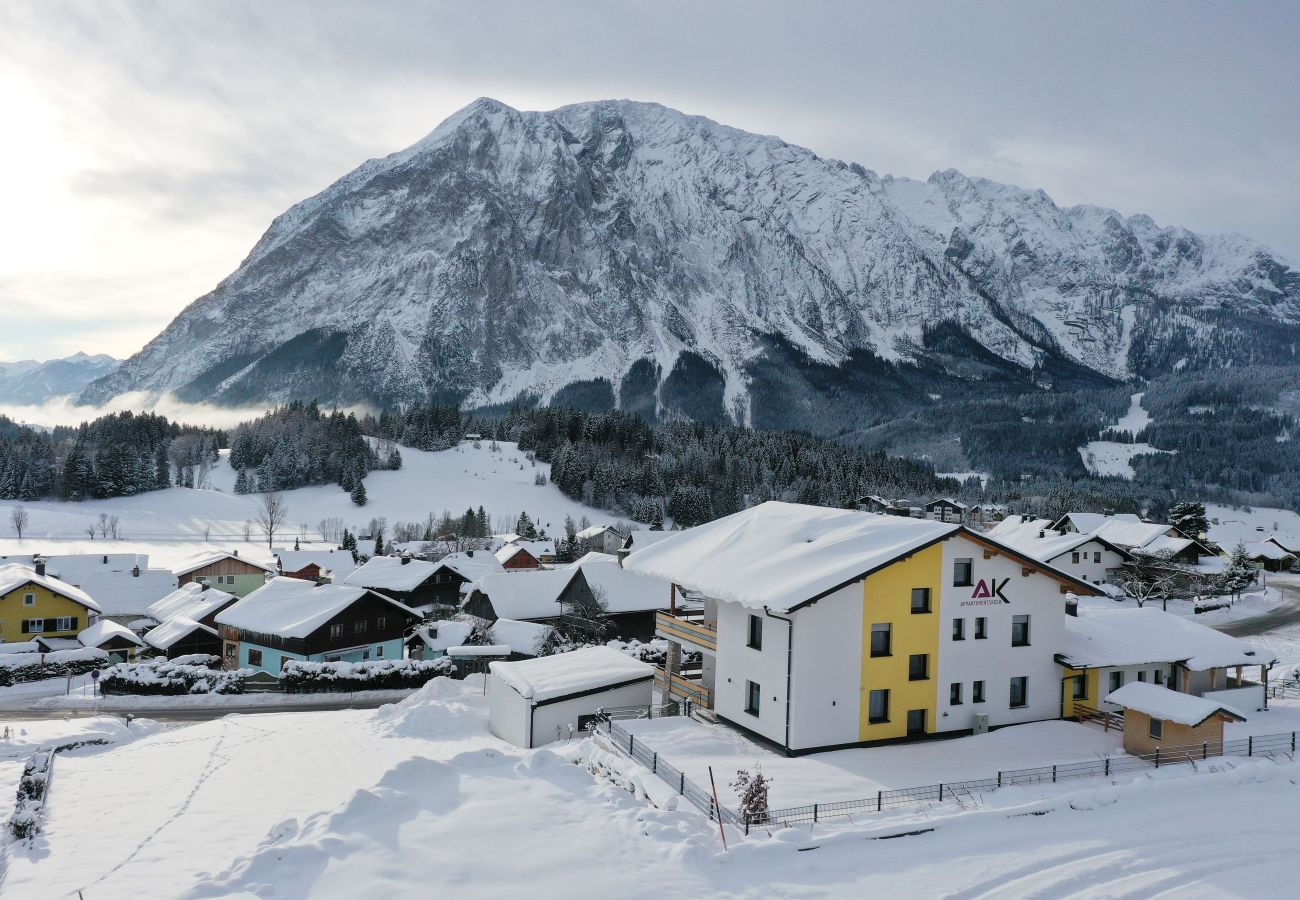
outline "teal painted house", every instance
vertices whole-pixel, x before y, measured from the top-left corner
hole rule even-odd
[[[244,597],[263,586],[268,578],[277,574],[273,568],[244,557],[240,557],[238,551],[205,551],[189,557],[176,571],[178,589],[189,583],[206,584],[238,597]]]
[[[359,661],[402,657],[406,631],[421,619],[420,613],[378,592],[358,586],[326,584],[286,577],[276,577],[218,614],[216,618],[222,642],[224,668],[248,668],[277,674],[288,660],[313,661]]]

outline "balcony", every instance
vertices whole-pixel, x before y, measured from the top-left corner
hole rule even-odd
[[[656,636],[681,644],[686,649],[711,653],[716,653],[717,643],[716,627],[705,623],[699,619],[690,619],[659,611],[656,615]]]
[[[676,676],[669,680],[667,673],[663,668],[656,667],[655,674],[655,687],[660,691],[663,703],[669,700],[688,700],[702,707],[711,708],[712,703],[711,691],[701,683],[680,676]]]

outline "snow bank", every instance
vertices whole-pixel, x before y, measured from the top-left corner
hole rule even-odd
[[[515,690],[523,697],[535,703],[579,692],[593,690],[639,679],[653,677],[654,668],[650,665],[633,659],[626,654],[608,646],[591,647],[551,656],[513,662],[490,662],[490,673]]]
[[[484,678],[480,675],[460,681],[444,678],[436,678],[399,703],[382,707],[373,714],[372,721],[379,733],[386,736],[438,740],[488,734],[487,715],[481,700]]]
[[[80,648],[56,651],[44,654],[21,653],[0,655],[0,686],[9,686],[20,683],[68,675],[75,675],[108,666],[109,657],[105,651],[94,648]]]

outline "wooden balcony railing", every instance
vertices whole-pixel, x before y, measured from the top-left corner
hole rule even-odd
[[[706,708],[711,708],[712,704],[711,692],[699,682],[676,676],[669,680],[667,672],[663,669],[656,666],[655,685],[660,691],[665,701],[669,699],[688,700]]]
[[[712,652],[716,652],[717,642],[717,629],[699,621],[694,621],[659,611],[656,615],[656,635],[674,641]]]

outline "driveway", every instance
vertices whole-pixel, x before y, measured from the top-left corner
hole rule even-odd
[[[1248,637],[1278,630],[1285,626],[1300,624],[1300,576],[1288,574],[1268,574],[1268,585],[1278,589],[1286,601],[1266,614],[1216,626],[1218,630],[1235,637]]]

